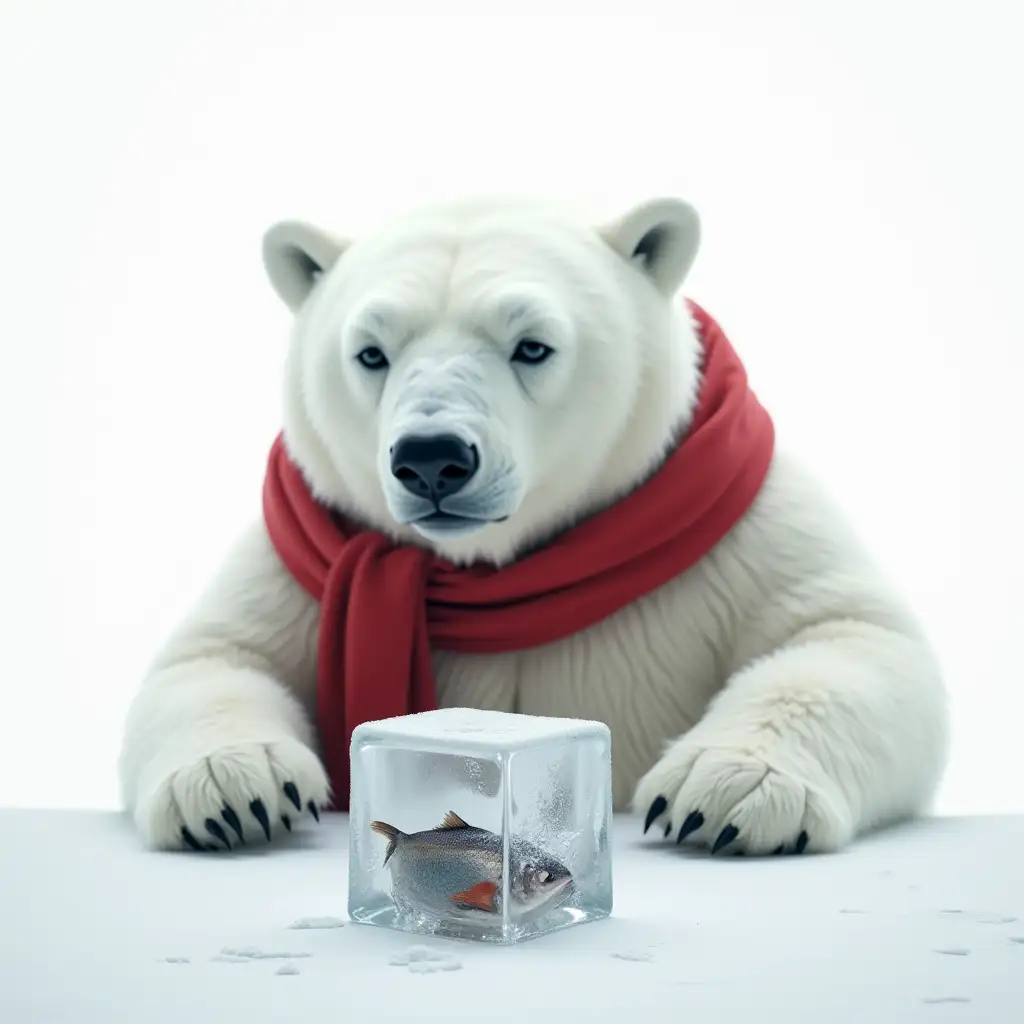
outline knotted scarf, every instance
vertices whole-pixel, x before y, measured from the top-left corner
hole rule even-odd
[[[483,653],[516,651],[550,643],[590,627],[689,569],[714,547],[748,510],[767,474],[774,448],[773,422],[750,388],[744,366],[718,324],[701,307],[690,302],[704,354],[698,404],[688,432],[653,476],[624,498],[567,530],[547,545],[506,566],[456,566],[425,549],[396,543],[385,534],[353,525],[315,499],[279,434],[272,447],[263,489],[263,512],[270,539],[287,570],[321,606],[318,648],[317,701],[319,738],[336,809],[347,810],[349,794],[349,749],[352,732],[359,723],[436,708],[431,649]]]

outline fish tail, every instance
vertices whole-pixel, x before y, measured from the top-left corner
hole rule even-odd
[[[384,865],[387,865],[388,861],[395,851],[399,839],[405,837],[405,834],[395,827],[386,823],[379,821],[370,821],[370,827],[373,831],[389,840],[384,860]]]

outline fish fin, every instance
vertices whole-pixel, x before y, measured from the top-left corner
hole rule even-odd
[[[494,881],[481,881],[465,891],[456,894],[451,897],[452,901],[460,905],[472,907],[490,912],[495,912],[494,898],[498,887]]]
[[[464,820],[453,811],[448,811],[444,817],[441,824],[435,827],[434,831],[441,830],[446,830],[472,828]]]
[[[395,827],[386,823],[379,821],[371,821],[370,826],[371,830],[380,835],[386,837],[389,841],[386,851],[384,861],[385,867],[395,851],[397,843],[398,837],[404,837],[404,833]]]

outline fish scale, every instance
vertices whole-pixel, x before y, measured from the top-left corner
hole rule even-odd
[[[453,896],[468,892],[481,883],[492,882],[496,885],[493,902],[495,911],[500,913],[502,893],[501,888],[502,864],[500,837],[496,849],[481,836],[465,837],[464,842],[423,843],[412,840],[404,845],[391,868],[393,885],[408,901],[442,910],[452,910]],[[438,857],[439,851],[456,854]]]
[[[437,828],[409,835],[383,821],[370,822],[373,831],[389,839],[384,864],[390,869],[393,895],[397,903],[406,905],[433,916],[501,914],[504,900],[502,881],[502,836],[484,829],[470,826],[451,810]],[[510,839],[509,883],[512,895],[509,910],[513,913],[537,910],[572,890],[572,877],[568,869],[543,851],[519,837]]]

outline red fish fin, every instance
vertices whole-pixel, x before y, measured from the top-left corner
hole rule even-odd
[[[434,829],[436,830],[445,830],[471,828],[464,820],[453,811],[448,811],[444,817],[441,824]]]
[[[386,823],[379,821],[371,821],[370,826],[371,830],[389,840],[383,864],[387,865],[388,861],[395,851],[397,843],[397,839],[405,836],[400,830]]]
[[[455,894],[451,898],[456,904],[475,908],[490,912],[495,912],[494,897],[497,890],[497,884],[491,881],[483,881],[476,884],[466,891]]]

